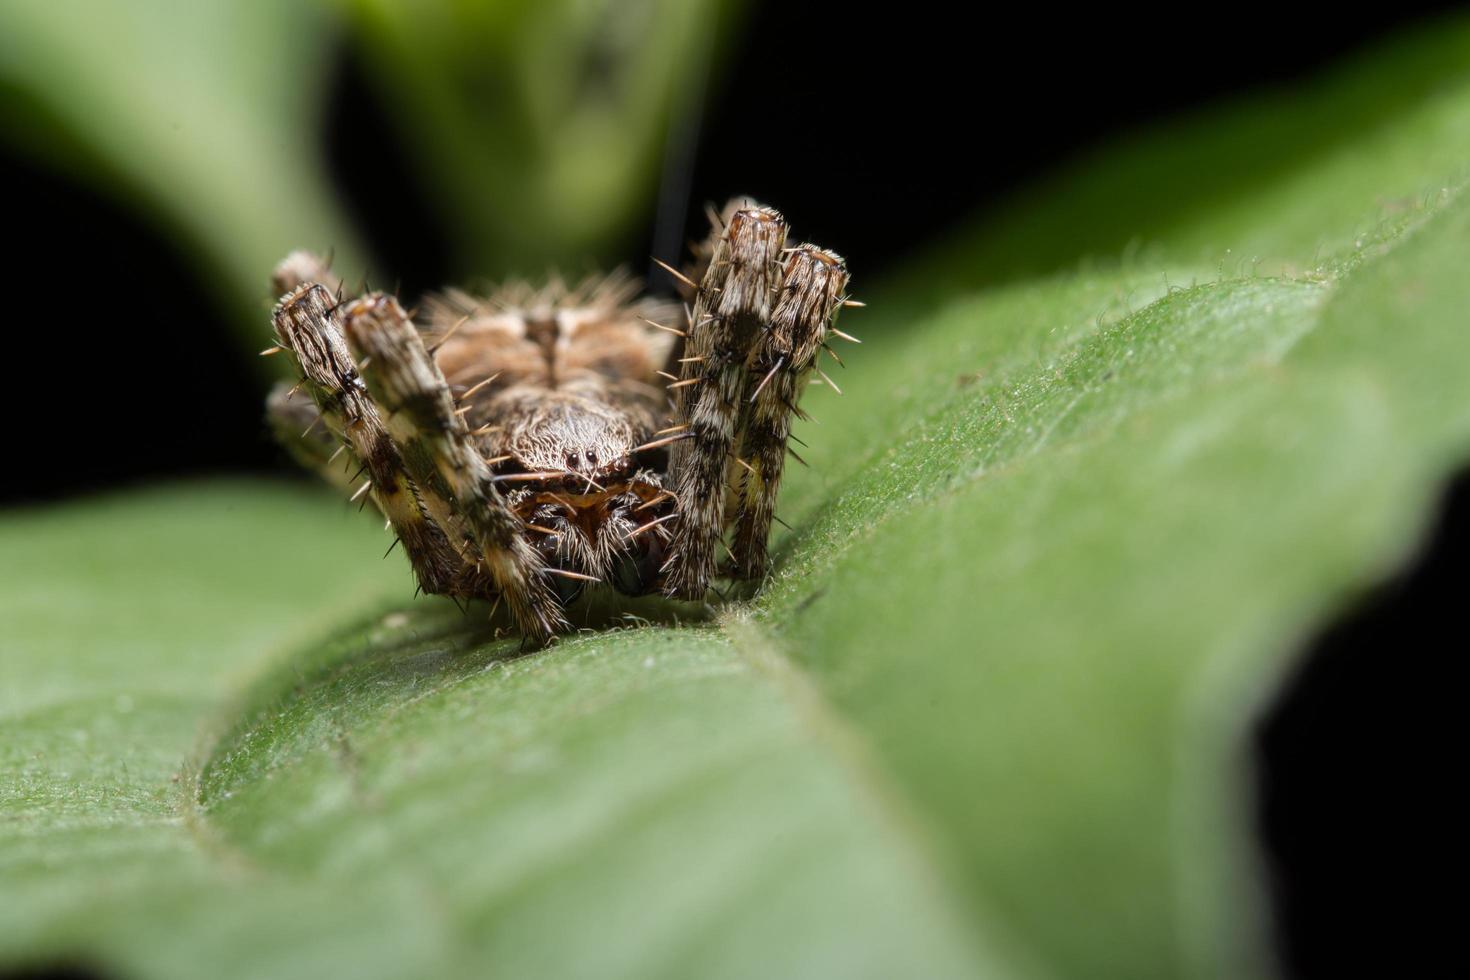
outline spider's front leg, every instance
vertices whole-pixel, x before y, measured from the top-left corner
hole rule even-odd
[[[492,472],[475,448],[442,373],[425,348],[421,336],[399,304],[391,296],[372,294],[346,304],[342,317],[348,343],[359,360],[368,389],[387,414],[388,427],[410,473],[433,496],[453,501],[456,515],[463,520],[477,554],[476,562],[486,570],[507,602],[523,635],[532,642],[544,643],[568,627],[538,551],[527,541],[521,520],[508,508],[494,483]]]
[[[323,286],[309,281],[297,283],[277,304],[272,317],[280,346],[294,353],[301,376],[300,386],[308,391],[322,420],[366,471],[373,500],[402,541],[423,591],[442,594],[451,591],[464,564],[440,527],[426,513],[375,405],[366,395],[339,329],[332,297]],[[282,422],[287,418],[284,395],[279,403],[272,406],[273,421]],[[301,434],[302,446],[310,446],[308,434]]]
[[[678,509],[669,546],[670,557],[665,566],[664,590],[677,598],[702,599],[714,574],[725,520],[727,471],[733,458],[747,378],[746,358],[769,317],[779,274],[778,260],[785,243],[786,222],[773,208],[751,207],[731,212],[710,253],[709,263],[697,290],[684,348],[681,377],[674,387],[676,422],[686,427],[686,435],[671,448],[670,463]]]
[[[842,258],[811,245],[785,249],[786,224],[780,214],[768,207],[727,208],[723,230],[717,227],[703,281],[698,284],[675,400],[677,419],[689,432],[672,450],[671,465],[679,508],[664,585],[672,596],[702,598],[714,573],[728,508],[735,508],[731,571],[740,578],[760,579],[768,568],[767,539],[784,462],[791,419],[848,281]]]
[[[790,434],[792,416],[799,413],[798,400],[824,345],[825,335],[842,300],[849,276],[841,256],[806,243],[788,251],[778,296],[768,324],[758,338],[748,362],[755,388],[742,405],[740,457],[745,461],[738,476],[740,505],[732,542],[733,574],[740,578],[759,581],[770,567],[767,544]]]

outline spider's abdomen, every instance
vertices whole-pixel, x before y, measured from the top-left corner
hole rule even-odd
[[[657,373],[667,366],[675,335],[649,323],[676,319],[679,310],[667,302],[650,299],[634,300],[637,284],[622,276],[612,276],[569,290],[557,282],[536,292],[521,283],[503,287],[486,299],[451,290],[427,303],[426,341],[435,349],[435,360],[451,387],[474,393],[470,400],[479,409],[499,393],[515,387],[577,392],[616,406],[631,388],[646,397],[663,389]]]

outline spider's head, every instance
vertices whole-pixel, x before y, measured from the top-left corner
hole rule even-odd
[[[663,491],[655,469],[657,451],[641,451],[636,430],[627,417],[592,401],[545,401],[507,434],[507,458],[500,467],[502,487],[512,491],[511,501],[516,514],[527,524],[527,533],[550,567],[609,584],[627,595],[643,595],[655,589],[669,534],[666,518],[673,513],[673,498]],[[576,597],[587,583],[587,579],[554,577],[564,602]]]
[[[558,398],[546,398],[519,417],[510,429],[505,445],[508,454],[523,474],[546,474],[546,479],[580,480],[601,483],[628,470],[636,443],[636,432],[627,417],[594,400],[565,396]]]

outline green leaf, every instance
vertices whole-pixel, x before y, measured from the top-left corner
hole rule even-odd
[[[441,601],[408,602],[410,576],[373,528],[320,496],[269,486],[199,485],[13,515],[0,523],[0,620],[13,625],[0,644],[0,960],[82,959],[129,976],[323,974],[689,975],[1248,976],[1270,972],[1246,789],[1249,728],[1305,635],[1412,551],[1440,482],[1470,454],[1470,282],[1462,275],[1470,240],[1470,59],[1470,25],[1453,20],[1343,68],[1288,100],[1233,106],[1123,148],[920,262],[842,324],[869,341],[849,354],[841,398],[817,388],[804,403],[822,423],[799,428],[812,468],[791,473],[775,574],[758,598],[714,611],[652,602],[584,610],[592,629],[533,655]],[[1181,167],[1189,176],[1161,195],[1178,213],[1109,206]],[[1258,164],[1268,154],[1247,133],[1279,141],[1281,166]],[[1081,221],[1069,246],[1060,195]]]
[[[305,643],[350,605],[380,606],[410,581],[341,503],[269,487],[197,486],[12,517],[0,530],[9,573],[0,731],[0,956],[94,960],[129,976],[191,975],[204,963],[225,976],[468,975],[487,960],[510,975],[758,973],[778,948],[787,967],[892,974],[914,963],[934,975],[966,975],[980,955],[918,852],[901,846],[878,786],[852,777],[841,749],[818,734],[829,722],[781,693],[789,679],[739,657],[728,639],[708,628],[644,629],[590,635],[533,657],[518,657],[515,642],[486,643],[486,629],[442,602],[373,613],[327,643]],[[871,923],[863,943],[847,935],[855,922]]]
[[[200,264],[200,271],[221,293],[222,306],[248,328],[246,349],[259,349],[269,271],[292,248],[334,249],[340,269],[360,274],[363,258],[322,171],[317,137],[318,115],[329,62],[332,22],[322,5],[279,0],[229,4],[147,0],[119,4],[96,0],[21,1],[0,6],[0,132],[81,180],[100,183],[159,216]]]
[[[239,328],[245,350],[258,350],[267,334],[263,312],[269,269],[290,250],[303,247],[333,254],[335,267],[351,282],[371,271],[325,169],[322,116],[342,36],[357,44],[367,77],[397,118],[428,195],[453,233],[461,274],[540,273],[556,262],[575,272],[650,209],[666,145],[698,102],[716,52],[716,33],[730,16],[718,0],[466,4],[360,0],[342,4],[260,0],[243,3],[194,3],[170,0],[23,2],[0,4],[0,134],[87,183],[98,183],[154,215],[181,240]]]
[[[651,210],[667,143],[691,137],[679,129],[698,108],[716,51],[715,39],[734,5],[715,0],[606,0],[554,3],[532,0],[473,5],[447,0],[407,4],[391,0],[354,0],[348,5],[384,103],[393,107],[430,193],[455,241],[462,275],[542,274],[551,265],[574,270],[609,247],[609,241]]]

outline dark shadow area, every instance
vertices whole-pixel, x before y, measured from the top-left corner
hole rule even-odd
[[[238,351],[217,297],[176,242],[123,204],[15,155],[0,152],[0,183],[19,223],[24,249],[7,256],[5,370],[0,389],[0,411],[7,420],[6,479],[0,482],[0,504],[47,503],[68,495],[111,490],[168,477],[276,471],[280,458],[264,427],[261,382]]]
[[[1409,569],[1375,591],[1323,631],[1305,652],[1299,669],[1257,731],[1257,824],[1269,866],[1277,946],[1289,976],[1301,978],[1360,976],[1438,977],[1451,975],[1450,964],[1460,964],[1467,807],[1454,801],[1454,787],[1463,783],[1466,734],[1462,659],[1467,651],[1464,598],[1470,579],[1470,473],[1468,469],[1452,482],[1423,554]]]
[[[713,603],[675,600],[657,593],[638,597],[624,595],[607,586],[585,589],[567,604],[564,611],[572,631],[559,638],[556,643],[572,642],[582,632],[600,633],[613,629],[634,629],[655,626],[669,628],[707,624],[713,620],[718,607]],[[482,600],[465,602],[439,597],[420,597],[417,602],[439,605],[445,636],[457,636],[470,647],[481,647],[503,639],[521,638],[506,604]],[[518,651],[525,654],[540,652],[536,647],[520,646]],[[459,609],[459,624],[455,624],[451,609]]]
[[[674,600],[656,593],[634,598],[604,587],[588,590],[574,603],[567,608],[567,618],[575,630],[601,631],[616,628],[636,628],[647,626],[673,627],[703,624],[713,619],[716,607],[708,603]]]
[[[10,968],[0,967],[0,980],[112,980],[112,975],[105,973],[85,964],[58,962],[59,963],[39,964]]]
[[[702,202],[745,192],[787,209],[797,235],[832,247],[855,261],[867,282],[986,211],[1003,212],[1019,190],[1083,152],[1183,112],[1223,99],[1307,80],[1334,62],[1452,5],[1413,3],[1322,12],[1274,5],[1238,5],[1198,23],[1168,23],[1156,8],[1107,6],[1059,10],[1045,5],[966,8],[920,4],[895,14],[861,16],[829,4],[760,3],[712,88],[695,165],[689,234],[703,234]],[[986,281],[1041,272],[1090,252],[1117,253],[1135,232],[1094,224],[1123,210],[1142,230],[1174,215],[1201,196],[1236,187],[1297,160],[1328,136],[1341,135],[1341,120],[1291,118],[1256,144],[1224,147],[1225,167],[1195,160],[1189,170],[1162,173],[1129,191],[1127,209],[1110,206],[1118,187],[1103,188],[1103,201],[1074,201],[1095,211],[1058,215],[1059,226],[1039,230],[1024,243],[998,247],[983,275]],[[1380,101],[1385,114],[1415,93],[1384,92]]]

